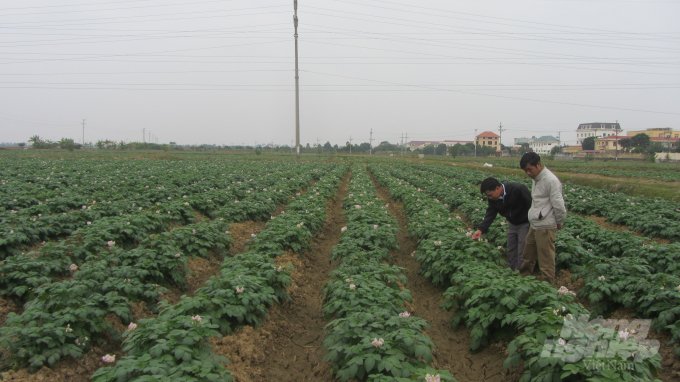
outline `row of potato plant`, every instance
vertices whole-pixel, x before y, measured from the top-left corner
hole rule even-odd
[[[448,371],[435,370],[428,366],[432,359],[433,342],[422,332],[428,325],[426,321],[407,312],[404,307],[406,301],[412,301],[409,290],[402,287],[408,283],[402,268],[391,265],[390,250],[398,247],[397,237],[398,223],[377,195],[371,180],[362,165],[355,165],[352,173],[347,196],[342,203],[348,223],[343,229],[339,243],[333,248],[331,261],[341,260],[335,270],[329,275],[331,279],[324,288],[324,316],[334,319],[325,326],[326,334],[323,345],[329,352],[324,360],[334,362],[333,371],[342,382],[353,379],[373,381],[448,380],[454,380]]]
[[[495,340],[516,338],[509,344],[509,355],[504,366],[514,366],[523,360],[525,371],[522,381],[565,380],[650,380],[656,373],[660,360],[658,354],[638,342],[639,338],[631,337],[619,338],[615,330],[587,322],[588,312],[582,305],[573,302],[574,295],[564,288],[557,289],[544,282],[538,282],[532,277],[522,277],[498,263],[502,245],[485,241],[470,240],[471,232],[462,221],[464,217],[448,213],[451,206],[444,202],[445,193],[435,195],[435,176],[404,166],[370,166],[371,170],[380,182],[388,188],[393,198],[402,202],[409,221],[409,232],[419,240],[416,258],[420,262],[423,273],[430,276],[434,282],[450,286],[443,295],[446,300],[442,305],[447,309],[457,309],[451,324],[454,328],[462,323],[471,328],[472,351]],[[642,354],[634,364],[634,370],[599,370],[588,366],[594,360],[592,350],[582,338],[573,338],[561,330],[566,327],[579,327],[574,333],[590,333],[590,340],[606,339],[631,351],[612,354],[611,362],[620,363],[630,361],[638,354]],[[546,354],[545,344],[557,344],[551,350]],[[450,185],[447,190],[453,190],[454,186]]]
[[[114,170],[111,163],[73,168],[71,173],[61,171],[55,175],[53,166],[34,171],[32,175],[54,189],[51,194],[43,192],[35,197],[24,196],[30,190],[42,190],[40,183],[26,183],[19,180],[6,181],[0,194],[0,258],[19,253],[24,248],[40,242],[71,234],[76,230],[103,218],[131,214],[143,210],[155,211],[157,204],[197,194],[202,195],[204,201],[211,200],[213,205],[206,201],[200,206],[194,206],[198,212],[207,214],[225,198],[240,199],[257,183],[270,188],[277,179],[294,177],[302,170],[316,171],[308,164],[300,166],[273,164],[264,166],[260,163],[234,162],[220,166],[206,165],[197,168],[196,164],[173,163],[174,167],[168,168],[168,162],[150,167],[143,162],[136,165],[125,163]],[[106,186],[87,187],[90,183],[102,184]],[[269,184],[261,182],[263,177],[270,178]],[[88,174],[95,179],[85,181]]]
[[[680,203],[659,198],[637,197],[632,197],[622,193],[611,193],[607,190],[565,182],[563,194],[568,211],[584,214],[600,216],[612,223],[626,226],[647,236],[664,238],[673,241],[680,241]],[[452,178],[468,181],[479,185],[487,176],[493,176],[508,181],[524,183],[527,187],[531,187],[531,180],[514,176],[500,176],[484,172],[440,166],[420,165],[419,169]]]
[[[148,219],[129,219],[139,224],[120,224],[120,229],[103,226],[101,230],[91,229],[94,224],[84,228],[88,232],[66,239],[66,245],[45,245],[47,255],[63,256],[58,263],[65,266],[69,258],[72,262],[68,269],[75,273],[73,279],[52,283],[47,280],[25,280],[39,284],[36,288],[28,287],[30,298],[21,315],[10,314],[0,334],[3,346],[11,351],[9,360],[16,368],[27,362],[32,370],[47,364],[51,365],[65,355],[78,356],[90,349],[92,343],[101,343],[107,334],[115,339],[120,336],[104,318],[110,313],[114,313],[124,322],[130,322],[129,302],[144,301],[155,312],[159,292],[166,292],[165,286],[175,285],[182,288],[186,285],[187,257],[195,253],[207,253],[208,249],[226,249],[230,243],[226,221],[239,221],[253,215],[253,205],[257,215],[263,218],[279,204],[287,200],[291,186],[299,186],[299,180],[291,179],[291,184],[281,186],[288,190],[285,194],[282,189],[256,189],[246,194],[251,203],[231,203],[219,209],[224,215],[219,220],[202,222],[195,225],[179,227],[169,232],[138,237],[138,243],[126,237],[149,228],[159,230],[173,222],[173,213],[164,214],[158,211],[150,215],[161,220],[147,226]],[[175,207],[183,212],[182,216],[192,216],[190,202],[171,201],[161,207],[169,209]],[[44,252],[35,255],[28,254],[25,258],[32,259],[33,273],[40,272]],[[22,270],[12,269],[13,263],[9,262],[2,277],[14,281]],[[309,182],[324,171],[316,171],[296,176]],[[27,285],[12,288],[17,293]],[[68,290],[79,291],[71,296]],[[81,312],[74,316],[73,311]]]
[[[303,193],[297,193],[281,214],[270,219],[263,230],[252,236],[246,253],[225,258],[220,267],[220,275],[212,277],[191,296],[183,296],[177,304],[171,305],[163,303],[158,317],[138,321],[124,333],[123,351],[128,353],[113,366],[100,368],[91,378],[96,382],[170,379],[174,381],[216,381],[231,380],[231,374],[224,365],[228,360],[211,352],[208,340],[212,337],[230,334],[235,328],[245,325],[261,325],[263,319],[267,317],[267,310],[273,303],[285,301],[290,299],[284,288],[291,283],[290,273],[293,269],[291,265],[277,266],[273,259],[288,249],[298,251],[303,248],[310,248],[308,243],[326,219],[325,209],[326,201],[336,193],[339,181],[347,166],[326,167],[327,174]]]
[[[557,233],[556,250],[556,261],[557,269],[567,269],[571,271],[574,279],[583,278],[585,285],[579,292],[579,297],[588,300],[592,305],[590,312],[592,319],[604,315],[609,315],[622,307],[633,311],[637,317],[653,319],[652,328],[658,330],[670,329],[671,337],[669,345],[680,344],[680,265],[680,244],[676,243],[665,244],[655,243],[649,238],[641,237],[630,232],[605,229],[590,219],[568,214],[563,229]],[[451,198],[452,207],[466,213],[475,225],[481,223],[486,203],[478,197],[478,188],[470,183],[448,180],[444,180],[445,185],[437,191],[444,194],[448,186],[461,188],[463,193]],[[504,240],[506,228],[497,225],[495,231],[490,236],[498,242]],[[675,352],[680,357],[680,347],[676,347]],[[437,177],[433,174],[433,181],[437,182]],[[507,181],[502,176],[500,181]]]
[[[203,224],[199,223],[195,226],[180,225],[195,219],[194,210],[199,212],[228,221],[263,220],[269,217],[270,211],[288,195],[311,181],[310,174],[315,172],[305,171],[305,175],[295,173],[296,178],[281,180],[280,174],[264,176],[255,181],[247,183],[248,189],[233,193],[231,185],[225,187],[225,191],[219,191],[225,197],[219,201],[215,200],[217,190],[182,197],[154,205],[152,210],[142,209],[130,214],[102,218],[78,229],[71,236],[57,242],[48,243],[35,252],[8,257],[0,266],[0,293],[23,302],[30,297],[29,288],[34,288],[57,277],[65,277],[69,274],[71,265],[81,266],[88,256],[92,256],[111,242],[115,242],[117,246],[127,249],[134,248],[151,234],[161,234],[164,239],[172,240],[176,239],[182,251],[192,251],[198,241],[208,244],[224,231],[221,227],[203,228]],[[165,231],[170,227],[174,228],[172,232]],[[207,254],[205,248],[202,253]],[[240,201],[237,195],[241,195]]]

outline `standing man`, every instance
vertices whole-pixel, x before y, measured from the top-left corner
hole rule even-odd
[[[482,182],[480,188],[480,192],[488,197],[488,205],[484,219],[477,227],[477,231],[473,234],[472,238],[477,239],[481,238],[482,234],[486,232],[498,214],[506,218],[510,224],[507,233],[507,253],[508,265],[513,271],[519,270],[523,263],[523,259],[522,255],[524,250],[526,237],[530,227],[528,219],[528,212],[532,203],[531,195],[527,187],[520,183],[501,183],[493,177],[489,177]]]
[[[552,283],[555,277],[555,249],[556,231],[561,229],[566,216],[566,208],[562,193],[562,185],[558,178],[549,170],[542,165],[538,154],[532,152],[524,154],[520,161],[520,166],[532,180],[532,204],[528,214],[530,228],[526,240],[523,256],[523,263],[520,269],[521,276],[531,275],[537,260],[541,273],[540,280]]]

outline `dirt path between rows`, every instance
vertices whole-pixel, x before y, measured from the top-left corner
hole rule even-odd
[[[332,364],[322,361],[326,354],[322,346],[326,322],[322,316],[322,291],[335,264],[329,264],[332,248],[339,242],[341,229],[344,224],[342,201],[347,192],[349,172],[340,184],[337,196],[327,204],[327,219],[320,234],[311,241],[311,252],[298,255],[290,251],[276,259],[277,264],[291,263],[297,270],[291,274],[293,284],[286,289],[293,299],[292,303],[272,306],[269,310],[269,319],[265,321],[262,327],[245,327],[236,331],[232,335],[211,341],[214,353],[228,357],[232,363],[226,366],[231,370],[235,382],[275,381],[280,382],[335,381],[330,370]]]
[[[440,309],[441,295],[446,288],[435,286],[425,277],[420,274],[420,265],[411,254],[417,249],[417,240],[407,232],[408,220],[403,212],[401,203],[391,199],[388,190],[382,186],[370,175],[374,182],[379,196],[388,206],[389,212],[397,218],[400,230],[397,234],[400,248],[391,252],[391,256],[396,265],[408,269],[407,275],[409,282],[407,286],[413,298],[413,302],[410,306],[412,313],[426,320],[432,326],[424,332],[435,344],[437,348],[433,353],[433,367],[450,371],[459,382],[476,381],[517,381],[521,376],[521,371],[516,368],[504,370],[502,365],[506,358],[507,343],[501,344],[494,344],[474,354],[470,354],[469,347],[471,342],[470,329],[466,328],[451,329],[450,323],[455,311],[447,312]]]

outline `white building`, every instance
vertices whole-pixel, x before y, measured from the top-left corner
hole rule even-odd
[[[550,136],[542,136],[542,137],[534,139],[532,143],[530,144],[530,148],[536,153],[540,155],[545,155],[550,154],[553,147],[560,145],[560,141],[555,138],[556,137]]]
[[[593,136],[591,137],[599,138],[604,137],[613,136],[617,135],[617,129],[618,131],[618,135],[622,135],[622,131],[619,123],[605,123],[595,122],[593,123],[580,124],[577,129],[577,145],[582,145],[584,139]]]

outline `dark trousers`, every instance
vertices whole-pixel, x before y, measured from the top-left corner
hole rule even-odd
[[[507,233],[507,253],[508,265],[512,271],[519,270],[523,263],[523,253],[525,245],[525,241],[531,224],[527,223],[516,225],[509,223],[509,227]]]

